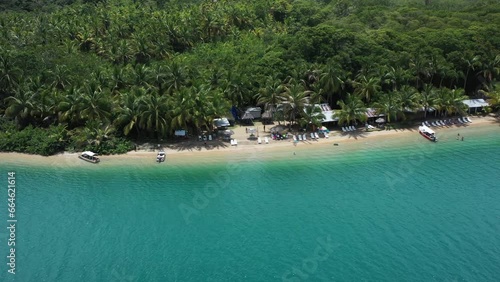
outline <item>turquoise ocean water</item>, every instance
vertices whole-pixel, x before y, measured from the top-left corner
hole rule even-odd
[[[500,281],[500,131],[491,130],[467,137],[463,143],[450,134],[437,143],[432,143],[417,135],[409,141],[398,144],[394,141],[376,142],[361,140],[355,148],[348,144],[321,150],[303,151],[280,159],[261,161],[259,157],[243,158],[228,154],[225,160],[210,164],[206,162],[179,166],[169,163],[153,166],[110,166],[92,165],[60,169],[1,162],[0,222],[5,226],[0,229],[1,281]],[[16,194],[16,275],[8,274],[7,186],[6,173],[12,170],[16,172],[17,187]]]

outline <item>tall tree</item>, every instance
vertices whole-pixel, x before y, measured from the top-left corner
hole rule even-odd
[[[337,111],[337,115],[339,119],[338,123],[341,124],[348,123],[346,124],[356,123],[357,120],[363,122],[367,120],[366,111],[366,107],[365,105],[359,96],[355,95],[348,94],[345,100],[341,100],[337,102],[337,105],[341,107],[341,109]]]

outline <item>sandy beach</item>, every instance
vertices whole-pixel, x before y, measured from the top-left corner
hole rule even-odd
[[[299,141],[295,146],[293,139],[281,140],[269,140],[269,144],[265,144],[264,137],[270,136],[269,131],[264,132],[262,126],[257,126],[262,143],[258,145],[257,140],[248,140],[249,134],[246,133],[246,126],[237,126],[231,129],[235,132],[232,137],[238,140],[238,146],[232,146],[227,142],[217,140],[207,141],[205,146],[204,141],[186,141],[173,144],[162,144],[167,154],[167,161],[160,165],[186,165],[194,162],[201,163],[227,162],[229,160],[240,161],[248,161],[256,159],[267,160],[288,158],[298,155],[304,156],[312,152],[319,152],[329,150],[334,146],[343,150],[356,150],[374,143],[389,142],[395,145],[416,140],[430,142],[418,135],[418,125],[410,128],[393,130],[384,130],[368,132],[363,128],[354,132],[344,133],[338,130],[331,131],[328,139],[322,138],[318,140]],[[17,153],[0,153],[0,159],[5,163],[16,165],[36,165],[60,167],[74,166],[78,167],[120,165],[134,165],[147,166],[158,165],[155,161],[157,150],[152,149],[157,146],[152,146],[147,149],[142,148],[136,151],[132,151],[122,155],[101,156],[101,163],[97,165],[90,164],[79,159],[77,153],[64,153],[47,157]],[[458,133],[465,137],[489,130],[499,130],[500,122],[492,116],[472,117],[472,123],[438,127],[434,128],[440,141],[455,140]]]

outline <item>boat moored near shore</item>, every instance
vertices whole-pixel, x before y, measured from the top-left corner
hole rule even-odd
[[[435,136],[435,132],[431,129],[428,127],[424,125],[420,125],[418,129],[420,134],[427,139],[431,141],[436,142],[437,141],[437,137]]]
[[[93,163],[99,163],[100,161],[100,159],[98,158],[96,153],[89,151],[84,151],[79,157],[80,159]]]
[[[166,155],[164,151],[160,151],[157,155],[156,162],[160,163],[165,161]]]

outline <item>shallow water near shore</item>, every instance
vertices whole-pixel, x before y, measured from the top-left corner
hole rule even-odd
[[[7,274],[8,230],[0,233],[0,254],[4,257],[0,274],[0,281],[320,281],[498,281],[500,263],[500,129],[476,132],[461,130],[464,141],[456,140],[457,131],[444,132],[436,144],[417,135],[377,142],[369,139],[317,149],[284,151],[274,158],[263,158],[259,152],[239,156],[229,154],[213,162],[206,159],[178,165],[167,163],[156,166],[143,166],[136,164],[112,166],[47,167],[1,162],[0,169],[5,200],[0,200],[0,214],[7,227],[7,171],[16,171],[16,275]]]

